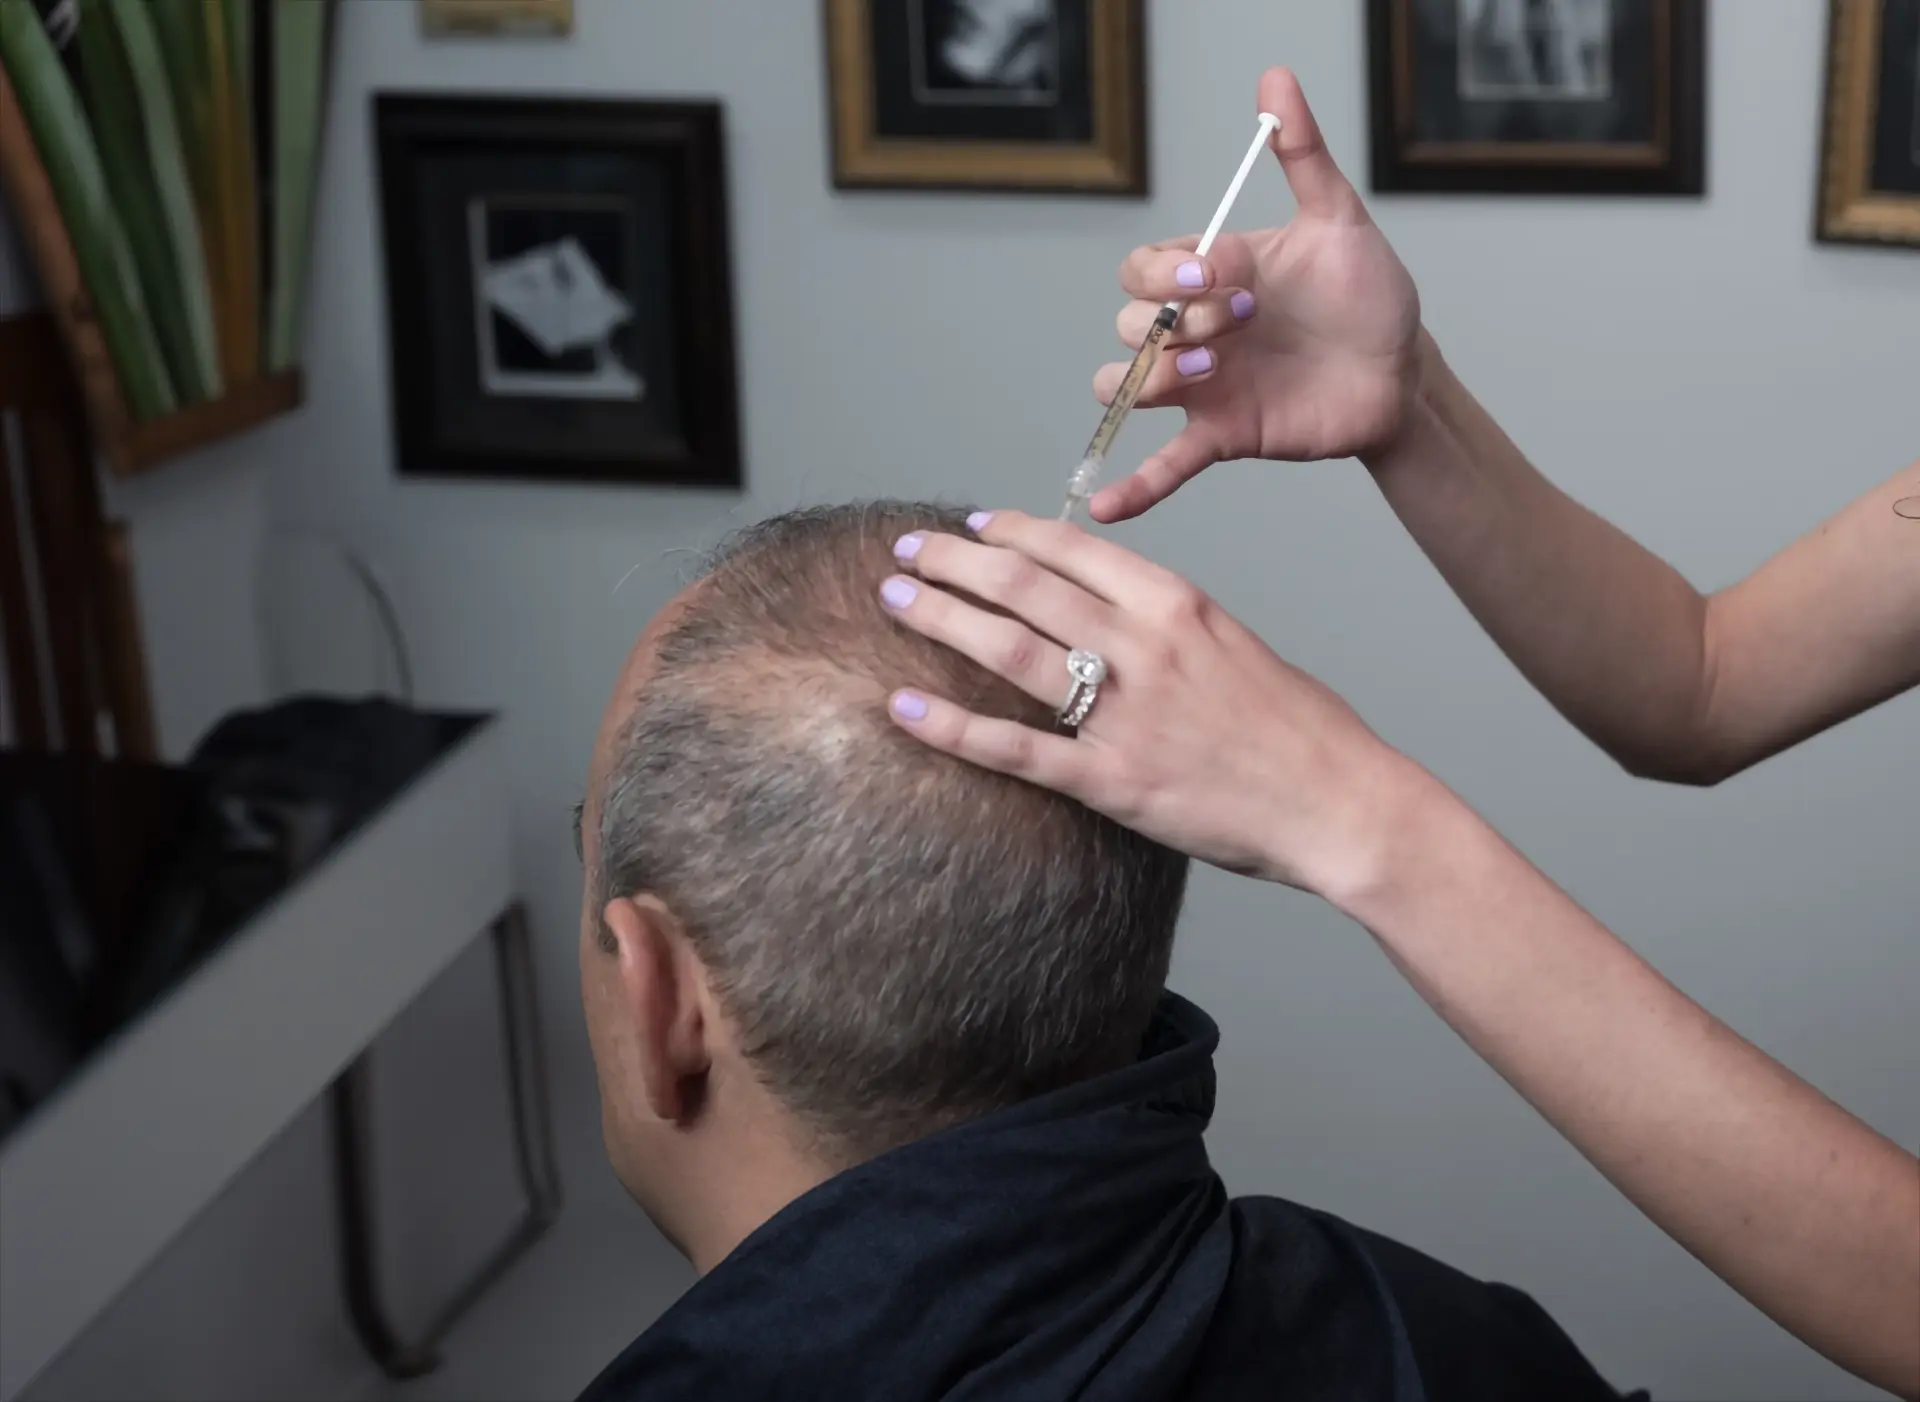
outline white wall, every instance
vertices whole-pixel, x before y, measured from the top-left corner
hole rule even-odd
[[[1245,137],[1259,67],[1284,60],[1301,70],[1335,152],[1364,174],[1364,58],[1357,6],[1199,0],[1151,7],[1153,199],[1143,202],[830,193],[817,5],[734,0],[672,5],[583,0],[570,42],[422,42],[410,4],[347,6],[321,211],[308,414],[272,435],[274,520],[341,532],[372,554],[393,583],[427,701],[503,706],[511,716],[523,875],[541,934],[570,1204],[558,1233],[479,1310],[440,1375],[400,1396],[568,1396],[682,1288],[686,1272],[620,1197],[601,1163],[590,1073],[571,990],[577,876],[566,830],[604,694],[636,630],[674,588],[677,549],[787,504],[881,493],[1046,507],[1096,416],[1086,379],[1112,351],[1113,267],[1128,248],[1203,220]],[[1354,467],[1224,468],[1119,538],[1201,581],[1289,656],[1346,692],[1375,726],[1457,785],[1542,865],[1709,1007],[1910,1148],[1920,1143],[1911,990],[1920,984],[1914,744],[1920,697],[1911,697],[1711,794],[1671,791],[1621,777],[1530,693],[1445,592]],[[1431,324],[1466,378],[1556,479],[1708,585],[1722,584],[1920,451],[1912,413],[1920,260],[1814,248],[1809,239],[1825,8],[1802,0],[1748,0],[1713,7],[1711,197],[1704,203],[1380,199],[1375,209],[1421,282]],[[664,491],[420,483],[393,475],[368,93],[411,87],[721,97],[727,103],[749,493],[744,500]],[[1776,1330],[1641,1220],[1436,1021],[1353,928],[1308,899],[1207,872],[1196,883],[1175,976],[1225,1027],[1215,1154],[1235,1191],[1272,1191],[1329,1208],[1541,1297],[1616,1381],[1672,1398],[1870,1396]],[[361,656],[364,618],[317,597],[282,629],[296,650]],[[1284,218],[1291,204],[1271,169],[1242,198],[1240,223]],[[1143,415],[1125,441],[1136,456],[1170,426]]]

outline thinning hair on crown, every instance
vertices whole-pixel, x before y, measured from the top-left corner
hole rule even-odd
[[[981,712],[1046,727],[1052,712],[985,669],[895,621],[877,599],[899,535],[918,528],[968,535],[961,509],[884,501],[790,512],[745,529],[716,550],[659,646],[607,774],[596,879],[602,899],[651,891],[674,911],[706,966],[754,1066],[771,1090],[829,1149],[856,1159],[1132,1060],[1164,982],[1187,875],[1187,859],[1063,797],[942,755],[898,730],[884,712],[892,688],[918,686]]]

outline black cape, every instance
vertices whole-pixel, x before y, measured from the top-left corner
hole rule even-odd
[[[840,1174],[787,1206],[708,1273],[591,1384],[581,1402],[771,1402],[775,1399],[994,1399],[998,1402],[1254,1398],[1264,1402],[1576,1402],[1620,1399],[1543,1310],[1518,1291],[1473,1280],[1413,1250],[1310,1209],[1265,1196],[1229,1200],[1202,1141],[1214,1105],[1217,1027],[1202,1010],[1170,993],[1162,1001],[1136,1064],[914,1142]]]

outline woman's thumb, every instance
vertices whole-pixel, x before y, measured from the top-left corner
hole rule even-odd
[[[1359,197],[1331,156],[1297,78],[1289,68],[1277,67],[1264,72],[1259,85],[1259,110],[1280,116],[1281,126],[1271,142],[1301,212],[1334,218],[1362,207]]]

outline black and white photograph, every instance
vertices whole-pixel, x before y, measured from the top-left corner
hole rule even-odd
[[[1907,136],[1904,170],[1900,168],[1897,138],[1895,145],[1895,168],[1898,176],[1905,176],[1909,170],[1920,170],[1920,37],[1917,37],[1911,55],[1906,61],[1904,78],[1913,98],[1911,122]]]
[[[1458,91],[1463,98],[1475,101],[1518,98],[1602,101],[1610,96],[1611,0],[1461,0],[1458,9]]]
[[[1061,102],[1060,66],[1061,38],[1058,0],[907,0],[913,101],[921,105],[1050,107]]]
[[[615,199],[560,201],[475,198],[468,206],[481,386],[489,395],[639,400],[646,394],[646,381],[631,367],[638,354],[627,344],[636,328],[634,303],[621,289],[630,283],[629,251],[634,243],[633,210]]]
[[[865,30],[871,62],[875,132],[880,139],[1024,142],[1066,147],[1091,141],[1095,123],[1090,27],[1098,0],[878,0],[867,7]]]
[[[1370,92],[1374,188],[1388,192],[1698,195],[1704,193],[1705,0],[1370,0]]]
[[[1877,130],[1872,188],[1890,192],[1920,195],[1920,0],[1882,0],[1881,53]],[[1901,113],[1909,114],[1904,122]]]
[[[1137,194],[1145,190],[1140,0],[825,0],[836,185],[840,187],[922,187],[1051,190]]]
[[[1920,0],[1830,0],[1828,70],[1815,235],[1822,242],[1920,248]]]
[[[729,257],[718,105],[383,94],[376,98],[399,469],[409,475],[652,482],[732,487],[741,482]]]

